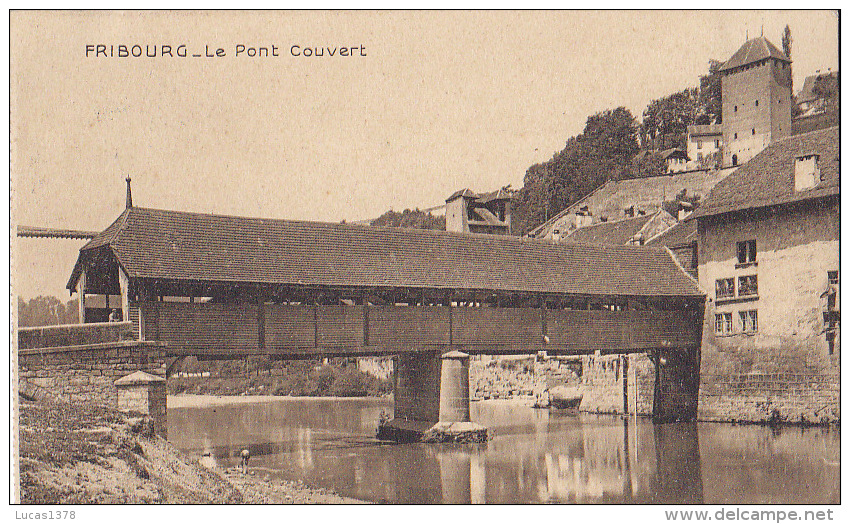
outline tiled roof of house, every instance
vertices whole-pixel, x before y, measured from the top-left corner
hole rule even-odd
[[[839,194],[839,129],[838,126],[777,140],[717,185],[691,217],[695,218],[748,209],[781,204]],[[818,155],[818,166],[823,180],[811,190],[795,191],[795,162],[799,156]]]
[[[697,240],[697,225],[696,221],[681,221],[657,236],[647,241],[647,245],[656,245],[668,247],[675,247],[687,244]]]
[[[455,192],[451,196],[446,199],[446,202],[450,202],[456,198],[463,197],[474,199],[481,204],[485,204],[491,201],[498,200],[509,200],[513,198],[510,192],[504,189],[500,189],[495,191],[481,194],[476,193],[467,188],[465,188]]]
[[[659,153],[661,157],[666,160],[672,157],[677,157],[687,159],[689,159],[686,152],[680,149],[676,148],[670,148]]]
[[[722,124],[704,124],[700,125],[697,124],[693,125],[687,125],[688,136],[705,136],[722,135]]]
[[[352,287],[402,287],[602,295],[660,296],[703,296],[697,285],[680,270],[665,249],[638,246],[598,246],[568,243],[560,244],[508,236],[467,234],[422,230],[238,217],[158,210],[133,207],[125,210],[115,223],[83,247],[68,286],[73,289],[89,250],[108,247],[129,277],[183,281],[230,282]]]
[[[446,199],[446,202],[449,202],[459,197],[473,198],[475,199],[479,198],[479,195],[467,188],[465,188],[455,192],[451,196]]]
[[[579,228],[566,237],[567,241],[601,245],[624,245],[637,234],[652,217],[651,215],[647,215],[613,222],[603,222],[590,226]]]
[[[769,58],[772,58],[790,63],[790,59],[780,50],[763,36],[747,40],[729,60],[722,65],[719,71],[724,71],[741,67]]]
[[[500,189],[498,190],[483,194],[482,193],[476,201],[482,204],[485,204],[491,201],[498,200],[509,200],[513,198],[510,192],[504,189]]]

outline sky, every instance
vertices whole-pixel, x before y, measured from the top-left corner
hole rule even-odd
[[[10,15],[11,200],[12,224],[91,230],[104,230],[125,209],[125,176],[131,176],[134,206],[271,218],[330,221],[371,219],[390,209],[440,206],[453,191],[466,187],[482,192],[509,185],[519,189],[528,166],[548,159],[583,128],[587,115],[624,105],[638,118],[650,100],[696,85],[711,59],[727,60],[747,39],[762,33],[780,48],[784,25],[792,29],[795,91],[815,70],[838,69],[838,14],[826,11],[392,12],[12,12]],[[82,242],[72,240],[12,239],[12,287],[25,300],[38,295],[69,296],[64,288]],[[86,46],[117,45],[186,45],[189,57],[86,57]],[[293,46],[337,49],[333,57],[291,56]],[[254,57],[236,53],[237,46],[276,48],[280,56]],[[205,58],[206,48],[223,49],[224,57]],[[358,47],[353,56],[339,56],[339,47]]]

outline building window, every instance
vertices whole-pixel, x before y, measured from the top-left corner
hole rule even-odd
[[[734,154],[732,156],[732,164],[733,166],[737,166],[738,160],[737,161],[737,156],[738,155]],[[736,137],[737,139],[737,135],[736,133]]]
[[[732,333],[732,313],[720,313],[715,315],[715,334],[720,335],[727,335]]]
[[[758,323],[757,310],[751,310],[747,311],[743,311],[739,312],[740,319],[742,331],[745,333],[754,333],[758,331]]]
[[[733,298],[735,295],[735,291],[734,278],[727,278],[723,279],[716,279],[716,299],[729,298]]]
[[[738,107],[736,104],[734,107],[734,112],[737,112],[738,111]]]
[[[755,100],[755,106],[758,107],[759,105],[759,101],[757,100]]]
[[[738,296],[749,296],[758,294],[758,290],[757,275],[751,275],[749,276],[745,276],[739,277],[738,282]]]
[[[737,242],[737,252],[738,264],[750,264],[756,262],[757,251],[756,250],[756,240],[748,240],[746,241]]]
[[[715,149],[720,147],[720,140],[718,139],[717,138],[714,142]]]
[[[697,143],[697,149],[702,149],[703,145],[703,143],[700,139]]]
[[[734,134],[734,139],[737,139],[738,137],[738,135],[736,131]]]
[[[839,284],[839,272],[837,271],[828,271],[828,283],[832,285],[836,285]]]
[[[795,167],[795,190],[798,191],[810,189],[816,186],[820,180],[820,174],[818,162],[818,155],[812,154],[796,158]]]
[[[755,133],[755,129],[753,127],[751,131],[752,135],[756,134]]]
[[[703,156],[702,152],[698,152],[697,155],[697,161],[701,161],[700,162],[703,160]]]

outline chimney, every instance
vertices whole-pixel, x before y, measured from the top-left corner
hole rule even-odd
[[[678,220],[681,221],[685,219],[686,217],[690,215],[693,209],[693,205],[688,202],[680,201],[679,203]]]
[[[131,179],[128,175],[125,180],[126,180],[127,187],[126,198],[126,208],[130,208],[133,207],[132,201],[131,188]]]

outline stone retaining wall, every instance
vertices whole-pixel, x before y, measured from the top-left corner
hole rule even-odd
[[[807,358],[798,357],[793,351],[774,349],[771,354],[763,348],[760,352],[734,351],[723,351],[723,366],[715,365],[707,369],[704,361],[699,393],[699,416],[700,420],[729,421],[811,423],[823,424],[840,422],[840,354],[814,356],[811,352]]]
[[[96,323],[31,327],[23,327],[18,329],[18,349],[26,349],[57,347],[63,347],[135,340],[132,322]]]
[[[118,407],[118,394],[114,382],[118,379],[138,371],[142,371],[164,378],[166,370],[164,347],[152,342],[127,341],[66,348],[21,349],[18,353],[19,390],[22,394],[36,398],[47,396],[72,402],[83,402]]]

